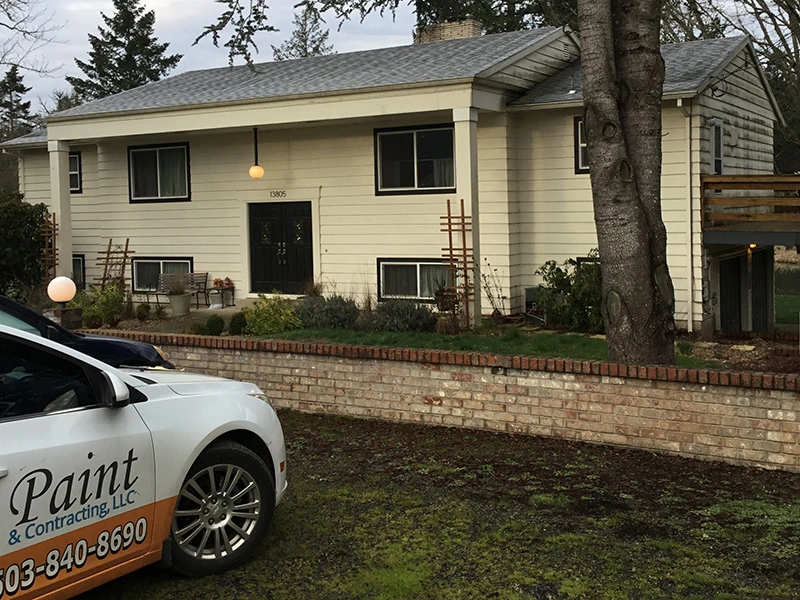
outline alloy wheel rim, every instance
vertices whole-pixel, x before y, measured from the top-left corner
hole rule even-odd
[[[261,494],[255,480],[249,472],[235,465],[222,464],[208,467],[198,472],[186,481],[179,494],[172,522],[172,534],[179,548],[193,558],[212,560],[226,558],[247,542],[258,522],[261,512]]]

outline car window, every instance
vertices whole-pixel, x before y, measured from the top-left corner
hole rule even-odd
[[[48,413],[95,405],[97,402],[84,368],[79,364],[66,359],[59,355],[37,348],[4,340],[0,342],[0,420]]]
[[[41,336],[41,332],[35,327],[10,314],[7,313],[0,309],[0,325],[4,325],[39,336]]]

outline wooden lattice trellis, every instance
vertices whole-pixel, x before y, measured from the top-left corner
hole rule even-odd
[[[107,249],[98,253],[98,263],[103,264],[103,272],[101,277],[94,279],[100,289],[104,289],[109,283],[115,282],[119,284],[120,288],[124,292],[126,289],[128,278],[126,272],[127,265],[130,259],[130,255],[134,253],[129,247],[129,238],[126,238],[124,246],[120,244],[116,245],[113,244],[113,239],[109,238]]]
[[[58,255],[57,242],[58,226],[55,214],[50,214],[44,221],[41,226],[41,234],[43,239],[42,260],[44,272],[44,280],[49,281],[56,276],[56,269],[58,262]]]
[[[471,322],[470,318],[471,304],[474,294],[474,286],[472,282],[472,271],[474,267],[474,260],[473,249],[468,245],[467,234],[472,232],[472,217],[465,214],[464,200],[460,199],[460,214],[452,214],[451,199],[447,199],[447,214],[441,217],[441,231],[448,233],[448,247],[442,248],[443,256],[443,261],[450,275],[449,285],[445,286],[445,294],[455,298],[457,303],[461,305],[465,322],[468,326]]]

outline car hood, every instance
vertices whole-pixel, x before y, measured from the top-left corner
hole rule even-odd
[[[256,394],[263,394],[259,387],[252,383],[236,381],[219,377],[169,369],[122,369],[145,383],[167,385],[174,393],[181,395],[200,395],[233,393]]]
[[[153,345],[129,339],[102,335],[84,334],[76,334],[74,339],[65,343],[67,345],[97,359],[117,367],[127,364],[140,364],[150,366],[161,366],[172,368],[172,364],[162,358]]]

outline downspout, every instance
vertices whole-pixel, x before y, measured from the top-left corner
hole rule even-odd
[[[687,147],[686,164],[686,192],[687,196],[686,213],[687,248],[686,258],[687,278],[687,293],[688,297],[687,312],[687,333],[693,333],[693,320],[694,312],[693,297],[694,287],[693,264],[693,174],[692,169],[693,165],[692,156],[692,105],[690,100],[688,107],[684,105],[683,99],[677,99],[677,105],[681,110],[685,118],[685,131]]]

